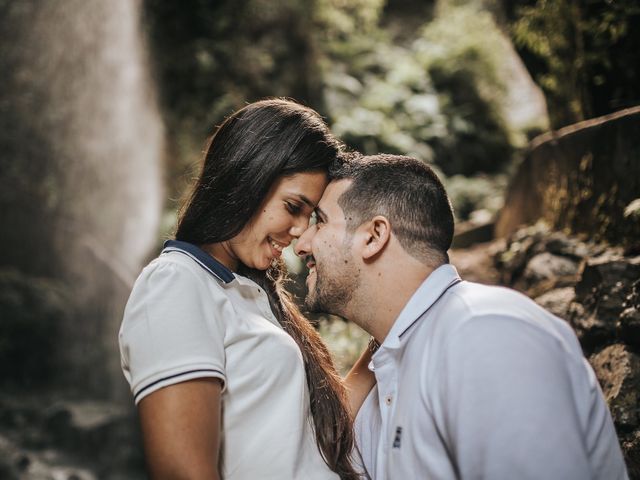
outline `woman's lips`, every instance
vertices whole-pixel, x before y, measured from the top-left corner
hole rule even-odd
[[[274,257],[280,257],[282,254],[283,249],[287,247],[289,245],[278,241],[277,241],[270,237],[268,237],[268,242]]]

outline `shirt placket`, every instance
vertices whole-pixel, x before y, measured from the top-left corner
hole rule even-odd
[[[395,410],[397,389],[397,370],[395,367],[395,362],[391,351],[385,349],[378,352],[374,360],[374,372],[376,377],[378,388],[378,401],[381,414],[381,433],[377,449],[375,479],[389,479],[387,474],[389,453],[393,439],[392,422]]]

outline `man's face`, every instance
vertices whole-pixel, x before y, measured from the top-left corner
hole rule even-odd
[[[308,293],[304,303],[311,312],[325,312],[344,316],[345,309],[359,283],[359,271],[352,253],[353,235],[346,230],[347,225],[344,213],[337,202],[340,197],[350,186],[350,180],[332,181],[326,189],[316,209],[316,223],[308,228],[298,240],[295,249],[296,253],[306,259],[309,270],[307,281]]]

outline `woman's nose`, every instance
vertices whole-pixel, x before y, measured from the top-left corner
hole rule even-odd
[[[295,221],[292,225],[289,230],[289,234],[294,238],[298,238],[304,233],[307,228],[309,224],[308,218],[300,217],[295,220]]]
[[[313,237],[316,228],[315,225],[311,225],[300,235],[294,247],[294,252],[299,256],[303,257],[311,254],[311,240]]]

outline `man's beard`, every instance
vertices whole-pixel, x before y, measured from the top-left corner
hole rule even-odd
[[[346,253],[346,248],[342,253],[341,257],[334,260],[331,265],[321,264],[316,264],[316,280],[314,288],[309,291],[305,299],[305,305],[308,310],[313,313],[328,313],[345,317],[346,309],[353,297],[354,293],[360,282],[360,272],[355,266],[352,260],[348,259]],[[335,265],[340,265],[337,269]]]

